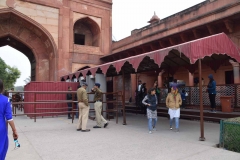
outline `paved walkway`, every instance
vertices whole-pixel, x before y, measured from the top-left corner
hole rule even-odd
[[[19,134],[19,141],[21,145],[20,149],[14,150],[14,144],[11,136],[11,132],[9,129],[9,134],[10,144],[6,160],[81,160],[144,160],[148,159],[161,160],[229,160],[240,160],[240,154],[215,147],[219,140],[219,124],[213,123],[205,123],[205,133],[206,141],[202,142],[198,140],[200,132],[199,131],[199,122],[195,121],[180,120],[180,133],[176,133],[170,130],[169,131],[168,118],[158,118],[157,131],[152,134],[149,134],[147,128],[147,119],[143,115],[127,114],[127,121],[128,125],[121,125],[122,119],[120,118],[119,124],[116,124],[114,120],[110,120],[108,128],[98,129],[94,129],[92,128],[95,124],[95,121],[89,120],[88,125],[92,132],[85,133],[76,131],[76,119],[73,125],[66,117],[44,118],[38,118],[36,123],[31,119],[23,116],[14,118]]]

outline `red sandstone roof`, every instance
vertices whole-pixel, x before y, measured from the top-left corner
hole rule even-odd
[[[127,61],[130,65],[132,65],[133,69],[137,72],[137,70],[144,58],[149,57],[154,61],[154,63],[158,65],[160,68],[164,59],[172,50],[176,50],[180,53],[179,57],[180,59],[184,56],[188,58],[190,63],[188,64],[194,64],[198,59],[202,59],[207,56],[212,56],[213,54],[222,55],[226,55],[238,61],[236,62],[240,62],[240,51],[238,47],[233,43],[231,39],[229,39],[227,35],[223,33],[219,33],[221,34],[218,34],[203,38],[192,41],[177,45],[162,49],[142,54],[111,62],[100,65],[92,68],[88,68],[69,75],[62,76],[61,79],[67,79],[68,77],[72,77],[74,74],[77,78],[81,73],[84,77],[89,71],[92,75],[96,75],[95,74],[98,69],[101,69],[103,74],[106,74],[108,70],[111,66],[115,68],[117,73],[119,74],[122,69],[122,68]]]

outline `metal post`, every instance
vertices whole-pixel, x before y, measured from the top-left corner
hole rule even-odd
[[[136,108],[136,114],[138,114],[138,83],[137,72],[136,74],[136,89],[135,93],[136,97],[135,95]]]
[[[74,107],[75,109],[74,105],[74,101],[73,103],[74,99],[74,93],[72,93],[72,124],[74,120]]]
[[[192,101],[192,86],[190,86],[189,89],[189,95],[188,93],[189,101],[189,105],[191,109],[193,104]]]
[[[125,108],[125,80],[124,71],[122,71],[123,87],[123,94],[122,95],[123,99],[122,97],[123,103],[123,125],[126,125],[126,121]]]
[[[238,84],[234,84],[233,87],[234,85],[234,108],[237,107],[237,90]]]
[[[203,113],[203,102],[202,87],[202,82],[201,84],[202,80],[202,72],[201,63],[201,59],[199,59],[198,67],[199,69],[199,89],[200,105],[200,125],[201,135],[199,139],[201,141],[205,141],[204,132],[204,128]]]
[[[118,107],[118,103],[119,101],[118,102],[119,96],[122,96],[118,94],[120,93],[118,92],[117,92],[116,103],[116,122],[118,125],[118,111],[119,111]]]
[[[36,122],[36,103],[34,103],[34,114],[35,112],[34,117],[34,122]],[[34,93],[34,102],[36,102],[36,93]]]

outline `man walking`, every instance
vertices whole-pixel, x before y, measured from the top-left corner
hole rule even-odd
[[[88,132],[90,131],[90,129],[86,129],[88,119],[89,111],[89,107],[90,109],[88,102],[87,94],[86,89],[88,86],[88,84],[84,82],[82,85],[82,87],[77,90],[77,95],[79,111],[79,120],[77,126],[77,131]]]
[[[92,128],[101,128],[102,126],[102,121],[104,125],[103,127],[106,128],[108,126],[108,122],[105,120],[101,114],[102,110],[102,100],[103,94],[101,90],[100,89],[100,85],[99,83],[95,83],[95,85],[93,89],[92,87],[92,92],[94,92],[95,93],[94,98],[94,106],[96,117],[97,125]]]
[[[68,119],[72,119],[70,111],[72,110],[72,103],[70,102],[67,103],[68,109]],[[66,99],[68,100],[72,100],[72,94],[71,93],[67,93]],[[72,87],[69,86],[68,89],[68,91],[72,91]]]

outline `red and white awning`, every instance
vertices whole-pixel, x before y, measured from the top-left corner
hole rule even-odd
[[[89,71],[92,75],[96,75],[95,74],[98,69],[101,69],[103,74],[106,74],[110,66],[113,66],[118,74],[121,70],[122,66],[128,61],[137,72],[138,67],[145,57],[150,57],[154,62],[160,66],[164,59],[172,50],[176,50],[188,57],[190,61],[190,64],[194,64],[198,59],[202,59],[207,56],[210,56],[214,54],[220,54],[227,55],[232,58],[233,58],[237,61],[240,62],[240,51],[239,49],[225,33],[222,33],[214,35],[195,40],[184,43],[166,48],[142,54],[111,62],[100,65],[90,68],[85,69],[68,75],[62,76],[61,79],[65,79],[74,75],[78,78],[80,74],[85,77]]]

